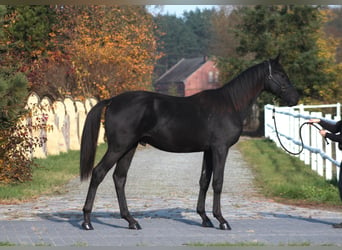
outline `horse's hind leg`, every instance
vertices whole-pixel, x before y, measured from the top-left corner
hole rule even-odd
[[[201,216],[202,220],[202,226],[205,227],[213,227],[212,223],[206,214],[205,209],[205,201],[207,192],[210,182],[212,174],[212,156],[211,151],[205,151],[203,157],[203,162],[201,175],[199,183],[200,185],[200,189],[198,198],[197,209],[197,213]]]
[[[92,174],[91,181],[89,187],[87,196],[84,207],[83,206],[84,223],[83,221],[82,227],[86,230],[93,230],[93,227],[91,223],[90,216],[93,206],[96,193],[97,189],[99,185],[103,180],[105,176],[108,172],[114,165],[121,155],[122,154],[111,151],[107,150],[106,154],[103,157],[97,166],[93,169]]]
[[[127,203],[125,193],[125,187],[128,169],[129,169],[130,165],[136,149],[136,146],[129,151],[124,155],[122,156],[118,162],[115,170],[113,175],[113,179],[115,184],[118,201],[119,204],[121,217],[125,219],[129,224],[129,229],[141,229],[141,227],[137,221],[133,218],[129,212],[127,205]]]
[[[213,182],[212,184],[214,193],[213,208],[213,214],[215,218],[219,221],[220,225],[220,229],[225,230],[230,230],[231,228],[228,223],[224,218],[222,215],[221,208],[221,197],[224,175],[224,168],[226,159],[228,152],[228,150],[223,146],[224,147],[213,148]]]

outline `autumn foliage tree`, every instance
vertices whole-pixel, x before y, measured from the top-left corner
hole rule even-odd
[[[71,95],[75,97],[94,96],[101,98],[107,98],[127,90],[150,89],[152,73],[155,61],[158,57],[154,33],[155,26],[151,14],[146,11],[144,6],[64,6],[24,6],[10,7],[7,11],[5,24],[3,29],[8,39],[0,41],[7,49],[6,62],[14,65],[17,71],[24,72],[28,78],[30,89],[38,92],[41,96],[46,95],[55,98]]]
[[[319,89],[319,94],[324,102],[340,102],[341,98],[342,90],[342,62],[338,61],[338,51],[339,45],[342,40],[332,35],[328,35],[322,27],[318,32],[318,37],[316,42],[318,49],[318,55],[321,60],[321,67],[324,74],[330,76],[329,81],[329,85]],[[333,19],[335,14],[333,10],[329,9],[322,9],[321,12],[323,22],[327,23]],[[316,101],[307,97],[307,101],[314,102]]]
[[[0,117],[1,121],[0,132],[0,183],[6,183],[18,181],[25,181],[30,180],[32,160],[29,156],[35,146],[40,146],[45,138],[31,138],[32,131],[41,129],[44,124],[44,117],[35,117],[37,125],[20,123],[21,115],[25,113],[29,115],[24,109],[24,103],[29,91],[36,91],[41,97],[45,95],[56,98],[72,95],[81,99],[88,96],[94,96],[100,99],[116,95],[124,91],[142,89],[146,90],[150,88],[153,68],[155,61],[158,57],[153,29],[155,29],[151,15],[142,6],[64,6],[0,6],[0,21],[2,25],[0,29]]]
[[[154,26],[151,14],[147,13],[144,7],[138,6],[88,6],[82,7],[64,6],[58,10],[58,16],[60,20],[60,25],[56,31],[56,38],[63,41],[64,50],[70,54],[71,58],[71,63],[75,73],[76,83],[77,87],[73,94],[80,96],[96,96],[100,98],[107,98],[125,91],[134,90],[145,90],[150,89],[153,69],[154,64],[158,56],[156,52],[156,44],[153,31]]]

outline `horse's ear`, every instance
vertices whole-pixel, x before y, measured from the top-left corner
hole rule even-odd
[[[280,62],[280,58],[281,56],[280,51],[277,56],[274,60],[275,61],[279,63]]]

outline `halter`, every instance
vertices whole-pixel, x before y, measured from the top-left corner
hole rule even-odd
[[[288,87],[283,86],[283,84],[282,84],[273,77],[272,72],[271,64],[269,60],[267,61],[268,63],[269,74],[267,78],[269,79],[267,80],[271,80],[280,88],[281,92],[280,95],[281,95],[285,92]]]

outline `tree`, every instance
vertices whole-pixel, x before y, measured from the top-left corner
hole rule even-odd
[[[219,10],[212,15],[211,22],[211,39],[209,47],[210,51],[209,54],[214,55],[217,60],[215,61],[220,69],[220,79],[224,82],[231,77],[231,69],[226,67],[230,65],[225,61],[231,58],[237,58],[238,56],[236,50],[237,45],[238,47],[238,41],[235,36],[234,30],[237,25],[241,22],[239,15],[237,15],[236,7],[226,6],[221,6]]]
[[[236,50],[238,56],[230,58],[218,58],[219,66],[228,69],[231,73],[230,78],[248,66],[280,54],[282,57],[281,61],[302,97],[302,102],[311,102],[314,100],[320,102],[329,102],[337,98],[338,90],[336,82],[337,72],[328,69],[331,65],[335,63],[330,56],[326,57],[321,55],[326,48],[319,43],[320,39],[324,17],[320,7],[316,6],[308,6],[293,5],[289,6],[266,6],[244,7],[236,11],[241,18],[242,23],[237,26],[236,35],[239,41],[239,44]],[[270,99],[265,97],[263,102],[270,102]],[[328,96],[325,94],[327,90],[331,90]]]
[[[23,57],[30,62],[46,51],[48,46],[49,34],[51,30],[51,25],[54,21],[55,16],[53,10],[48,6],[31,6],[17,6],[8,8],[9,17],[10,17],[7,21],[6,31],[8,35],[11,42],[8,46],[10,48],[15,48],[18,54],[24,54]]]
[[[211,29],[212,22],[212,18],[216,11],[215,9],[207,9],[201,10],[197,8],[195,11],[188,11],[190,12],[185,11],[183,15],[184,19],[185,26],[189,27],[189,28],[196,37],[196,42],[198,47],[197,52],[195,49],[194,54],[198,56],[210,55],[209,47],[210,49],[210,42],[212,38]]]
[[[28,77],[30,89],[36,91],[40,96],[47,95],[54,98],[72,94],[79,96],[89,95],[106,98],[124,91],[136,89],[149,89],[154,62],[158,56],[156,52],[156,42],[153,34],[154,24],[151,15],[142,6],[64,6],[17,6],[6,8],[2,29],[5,39],[0,40],[0,64],[5,66],[14,67],[16,71],[24,72]]]
[[[48,55],[49,51],[53,50],[55,45],[50,41],[52,28],[56,21],[56,17],[54,9],[47,6],[10,6],[5,9],[2,21],[2,34],[3,38],[0,41],[0,52],[1,56],[0,61],[0,66],[10,68],[14,71],[25,73],[28,79],[29,84],[28,88],[36,90],[39,94],[44,89],[44,85],[43,81],[45,72],[41,72],[41,65]]]
[[[198,51],[198,47],[196,38],[192,31],[186,26],[184,24],[183,20],[179,18],[174,15],[159,15],[155,18],[155,22],[158,28],[156,35],[158,43],[158,51],[163,55],[158,61],[156,66],[155,73],[158,76],[164,73],[168,69],[177,63],[181,59],[190,55],[194,55],[194,51]]]
[[[152,16],[148,14],[144,7],[136,6],[86,6],[81,8],[72,6],[64,6],[59,10],[60,24],[60,28],[57,32],[56,40],[60,39],[64,40],[64,47],[70,54],[75,73],[78,91],[77,95],[82,96],[92,95],[101,98],[107,98],[127,90],[145,89],[150,89],[153,66],[158,55],[156,52],[156,45],[153,33],[154,26]]]
[[[324,29],[327,34],[334,36],[334,38],[338,40],[339,43],[337,48],[336,55],[336,59],[338,63],[342,63],[342,6],[337,7],[339,8],[333,8],[329,10],[329,15],[330,17],[326,23]]]
[[[47,51],[52,44],[49,43],[51,29],[55,19],[54,11],[48,6],[9,6],[6,10],[5,16],[2,21],[3,23],[2,31],[5,39],[1,41],[1,47],[3,54],[5,51],[7,56],[6,61],[17,67],[21,71],[25,72],[29,68],[29,64],[35,62],[43,54]]]
[[[4,69],[0,69],[0,74],[0,129],[7,129],[15,125],[18,120],[25,111],[23,105],[24,101],[28,94],[27,84],[27,80],[24,74],[20,73],[11,73]]]
[[[328,34],[325,28],[327,26],[323,26],[319,31],[319,36],[317,40],[318,54],[319,58],[322,58],[322,70],[324,74],[330,76],[330,81],[329,86],[323,89],[320,89],[320,94],[323,100],[327,102],[338,102],[340,99],[340,95],[342,92],[342,75],[339,73],[342,72],[342,62],[338,60],[339,46],[342,40],[332,34]],[[334,14],[332,10],[327,8],[327,9],[320,10],[323,18],[324,25],[334,18]]]
[[[174,15],[159,15],[155,17],[155,22],[158,28],[156,35],[158,43],[158,50],[163,56],[158,60],[155,71],[155,75],[159,76],[183,58],[188,58],[204,56],[210,56],[210,50],[209,50],[211,38],[211,19],[215,12],[215,10],[201,10],[197,9],[196,11],[184,12],[183,17],[178,17]]]

